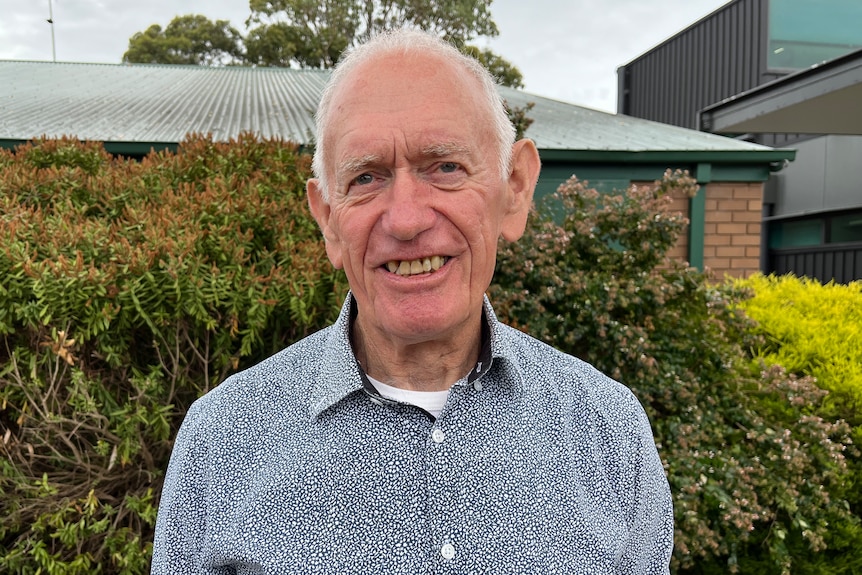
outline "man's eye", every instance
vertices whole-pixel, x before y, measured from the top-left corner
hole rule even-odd
[[[373,176],[369,174],[365,173],[358,176],[354,178],[353,183],[357,185],[365,185],[369,184],[373,182]]]
[[[459,166],[457,163],[451,162],[445,162],[440,165],[440,170],[445,173],[452,173],[458,170]]]

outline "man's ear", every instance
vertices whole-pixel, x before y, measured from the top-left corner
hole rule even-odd
[[[323,233],[327,255],[333,266],[337,269],[343,268],[343,257],[341,244],[336,233],[331,225],[331,207],[329,203],[324,200],[320,183],[318,179],[312,178],[307,181],[307,193],[310,211]]]
[[[512,170],[507,182],[508,189],[509,205],[502,223],[501,234],[505,240],[512,242],[520,238],[524,232],[528,215],[531,208],[535,189],[541,167],[541,163],[537,149],[533,141],[528,139],[521,139],[513,145]]]

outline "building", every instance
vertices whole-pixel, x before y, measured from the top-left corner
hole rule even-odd
[[[768,180],[763,201],[764,242],[763,251],[764,271],[780,273],[792,272],[826,281],[844,282],[862,278],[862,3],[857,0],[734,0],[619,69],[618,113],[731,136],[739,140],[798,150],[796,160],[779,173],[773,173]]]
[[[152,150],[175,149],[188,133],[212,134],[216,140],[227,140],[248,131],[263,137],[277,137],[306,145],[314,142],[313,112],[328,75],[326,71],[266,68],[88,64],[0,61],[0,147],[10,148],[40,136],[67,136],[103,142],[108,152],[139,157]],[[543,163],[537,194],[549,194],[573,174],[602,190],[623,189],[633,182],[654,182],[668,169],[687,169],[702,185],[696,199],[678,198],[677,207],[691,219],[688,237],[682,239],[675,255],[697,267],[710,268],[719,278],[726,274],[743,277],[760,270],[761,200],[764,182],[795,155],[792,150],[783,150],[631,117],[600,112],[501,87],[502,94],[512,108],[535,104],[528,114],[534,121],[526,133],[537,143]]]

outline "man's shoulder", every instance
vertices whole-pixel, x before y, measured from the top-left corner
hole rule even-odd
[[[504,324],[500,324],[500,333],[508,350],[506,356],[508,360],[515,363],[525,389],[541,393],[552,393],[561,403],[610,414],[621,409],[636,417],[642,412],[641,404],[628,387],[606,375],[588,362],[553,347],[526,333]]]
[[[234,413],[268,407],[276,403],[288,408],[301,401],[307,396],[306,388],[314,378],[326,353],[333,326],[329,326],[294,343],[254,365],[227,377],[224,381],[209,391],[195,402],[190,411],[206,413],[206,417],[216,416],[220,412],[228,411]]]
[[[505,350],[504,355],[508,359],[515,362],[530,375],[537,372],[547,375],[567,377],[572,376],[584,377],[590,380],[597,379],[606,380],[605,376],[592,365],[572,355],[562,351],[524,332],[505,324],[499,324],[501,339]]]

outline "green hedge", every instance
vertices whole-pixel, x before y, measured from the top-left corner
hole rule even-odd
[[[0,430],[0,573],[145,573],[148,568],[158,496],[173,437],[190,402],[228,375],[333,321],[347,288],[343,275],[332,271],[303,195],[310,161],[291,144],[245,137],[223,145],[198,136],[183,143],[178,153],[153,154],[140,162],[112,158],[99,145],[47,139],[0,154]],[[649,410],[674,493],[677,526],[674,570],[681,573],[858,573],[862,541],[852,502],[849,426],[829,415],[834,396],[826,396],[803,371],[793,375],[774,365],[753,372],[750,350],[766,350],[768,342],[739,306],[751,294],[741,285],[713,286],[704,275],[668,261],[665,255],[686,223],[666,212],[669,188],[695,189],[692,180],[673,173],[654,190],[642,187],[616,197],[600,195],[574,179],[562,187],[553,202],[533,215],[524,241],[503,247],[491,296],[501,317],[539,337],[588,360],[633,388]]]
[[[148,569],[157,500],[175,433],[189,403],[230,373],[333,321],[346,287],[342,277],[332,271],[305,202],[304,183],[309,174],[309,158],[291,144],[244,137],[225,145],[197,136],[184,142],[177,153],[152,154],[140,162],[112,158],[99,144],[49,139],[0,153],[0,373],[0,573],[145,573]]]

